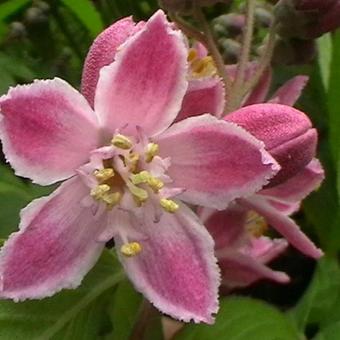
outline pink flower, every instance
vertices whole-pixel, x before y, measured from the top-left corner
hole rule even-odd
[[[281,283],[289,283],[289,278],[285,273],[274,271],[265,265],[285,250],[288,245],[287,240],[304,254],[316,258],[320,257],[322,253],[300,230],[296,224],[289,216],[299,209],[301,200],[305,198],[309,193],[319,187],[324,177],[323,169],[317,160],[313,160],[305,168],[296,175],[283,183],[272,188],[262,190],[249,198],[237,200],[224,211],[218,211],[204,208],[200,213],[203,222],[215,240],[215,248],[222,274],[222,284],[230,289],[247,286],[261,279],[269,279]],[[286,239],[271,239],[264,235],[269,225],[276,229]]]
[[[82,88],[91,106],[77,91],[60,79],[37,81],[32,84],[13,88],[0,99],[0,134],[6,156],[18,175],[30,178],[36,183],[46,185],[65,180],[52,195],[34,201],[22,211],[19,231],[11,235],[0,253],[1,297],[20,300],[50,296],[64,288],[75,288],[97,260],[107,241],[114,237],[118,255],[128,275],[136,287],[160,310],[178,319],[211,322],[218,308],[217,292],[220,279],[215,257],[213,240],[197,217],[182,201],[215,209],[223,209],[233,200],[258,191],[278,171],[279,166],[264,148],[264,144],[239,127],[209,115],[193,117],[171,125],[179,112],[187,87],[187,48],[180,32],[173,30],[160,10],[146,23],[137,29],[128,18],[118,24],[132,28],[117,40],[113,62],[99,70],[106,63],[96,59],[94,63],[95,70],[88,78],[85,71]]]

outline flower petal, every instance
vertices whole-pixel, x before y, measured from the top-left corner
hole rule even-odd
[[[268,223],[287,239],[289,243],[304,254],[313,258],[319,258],[324,254],[321,250],[315,246],[313,242],[302,232],[297,224],[292,219],[280,212],[276,209],[266,202],[266,200],[258,195],[254,195],[253,197],[245,199],[240,199],[239,202],[244,206],[255,211],[265,218]]]
[[[213,240],[198,219],[189,208],[181,205],[179,210],[174,214],[164,213],[159,223],[155,223],[151,217],[147,218],[142,226],[136,221],[136,228],[144,233],[145,237],[137,241],[141,244],[142,250],[138,255],[128,258],[120,254],[120,258],[128,275],[136,287],[140,291],[158,308],[163,312],[183,321],[189,321],[213,323],[212,314],[217,312],[218,306],[217,296],[220,279],[213,248]],[[114,237],[118,247],[122,244],[122,240],[118,237]]]
[[[196,80],[191,80],[186,94],[183,100],[182,106],[181,110],[176,119],[176,122],[192,116],[197,116],[205,113],[209,113],[219,118],[222,115],[224,106],[224,88],[222,83],[220,79],[216,77],[212,78],[207,78]]]
[[[50,184],[72,176],[77,168],[89,159],[89,152],[97,147],[99,140],[96,117],[85,99],[69,85],[60,79],[56,78],[52,80],[36,81],[30,85],[18,86],[9,90],[8,94],[0,98],[0,134],[3,145],[3,149],[7,159],[15,170],[17,175],[30,178],[35,182],[44,185]]]
[[[264,149],[263,143],[257,140],[243,129],[235,125],[216,118],[210,115],[204,115],[197,117],[192,117],[172,125],[169,129],[154,140],[159,144],[161,157],[170,157],[171,163],[168,173],[172,180],[171,185],[187,190],[178,197],[194,204],[219,209],[223,209],[235,198],[251,194],[259,190],[278,171],[279,167],[274,159]]]
[[[222,273],[222,285],[226,286],[230,289],[240,287],[245,287],[259,280],[263,279],[267,279],[275,281],[281,283],[288,283],[290,280],[288,275],[284,272],[274,271],[259,261],[252,257],[244,255],[238,252],[230,252],[229,255],[219,259],[219,263]]]
[[[276,91],[272,98],[269,101],[269,103],[273,103],[282,104],[290,106],[294,106],[294,105],[299,98],[309,79],[309,77],[305,76],[296,76],[288,81]]]
[[[116,22],[102,32],[94,41],[89,51],[85,60],[82,76],[81,91],[92,107],[93,107],[96,87],[98,82],[100,69],[104,66],[108,65],[113,62],[116,53],[119,46],[126,41],[129,37],[135,33],[141,28],[141,24],[136,25],[131,17],[126,17]]]
[[[226,247],[228,248],[232,247],[235,248],[244,240],[245,236],[245,230],[244,226],[246,222],[247,215],[248,209],[245,208],[237,204],[232,204],[226,209],[221,211],[217,211],[212,209],[204,208],[200,210],[199,216],[207,229],[212,236],[215,242],[215,249],[218,250],[222,249]]]
[[[135,126],[141,126],[147,135],[152,135],[163,130],[173,122],[180,109],[183,98],[187,88],[187,50],[181,33],[172,29],[163,12],[159,10],[145,25],[143,29],[127,40],[119,49],[113,63],[101,69],[95,97],[95,109],[100,115],[102,126],[112,133],[115,129],[125,127],[124,133],[136,134]]]
[[[313,191],[317,189],[321,184],[324,178],[324,171],[320,163],[317,159],[313,159],[306,167],[295,176],[280,184],[274,187],[267,189],[262,190],[259,194],[263,195],[272,200],[278,201],[284,203],[295,203],[301,201]]]
[[[80,202],[88,193],[88,188],[76,177],[65,182],[50,196],[35,200],[22,211],[21,216],[20,230],[12,235],[1,250],[0,261],[1,286],[0,297],[13,299],[17,301],[28,299],[42,298],[50,296],[64,288],[74,288],[78,286],[86,273],[91,269],[97,260],[105,244],[96,242],[96,236],[106,224],[106,215],[95,218],[91,209],[83,207]]]

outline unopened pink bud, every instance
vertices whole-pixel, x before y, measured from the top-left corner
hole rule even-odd
[[[245,129],[258,139],[264,142],[266,148],[281,166],[281,171],[270,181],[270,186],[276,185],[295,175],[309,163],[315,157],[317,141],[317,133],[308,117],[302,112],[289,106],[277,104],[271,104],[258,104],[244,107],[228,115],[225,120],[235,123]]]

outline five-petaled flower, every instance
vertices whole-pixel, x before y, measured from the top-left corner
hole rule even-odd
[[[85,98],[61,79],[37,81],[32,84],[13,88],[0,99],[0,132],[4,153],[18,175],[30,178],[36,183],[46,185],[65,180],[51,195],[34,201],[22,211],[19,231],[11,235],[0,253],[1,298],[20,300],[50,296],[64,288],[75,288],[97,260],[108,239],[114,238],[119,257],[128,275],[136,287],[160,310],[178,319],[211,322],[218,308],[217,293],[220,279],[212,239],[197,217],[182,201],[215,209],[223,209],[234,199],[258,192],[279,169],[279,165],[264,148],[264,144],[235,124],[207,115],[189,118],[171,125],[179,112],[187,89],[187,62],[188,50],[182,35],[167,22],[163,12],[159,11],[119,46],[113,62],[101,69],[99,79],[95,81],[95,93]]]

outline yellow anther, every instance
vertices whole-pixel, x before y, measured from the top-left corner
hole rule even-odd
[[[112,144],[113,145],[119,148],[126,150],[130,149],[132,146],[132,141],[127,137],[123,135],[119,134],[118,134],[116,135],[115,135],[111,142]]]
[[[156,194],[160,189],[162,189],[164,185],[164,183],[162,181],[157,178],[150,176],[147,181],[147,183]]]
[[[187,58],[188,62],[192,62],[193,60],[197,58],[198,54],[196,49],[192,48],[190,49],[189,50],[188,56]]]
[[[104,195],[110,191],[110,186],[106,184],[102,184],[97,186],[91,190],[90,194],[94,199],[99,200],[103,198],[103,194]]]
[[[179,208],[179,206],[175,201],[163,198],[163,199],[160,200],[160,204],[164,210],[170,213],[172,213],[176,212]]]
[[[145,159],[147,163],[150,163],[157,154],[158,154],[159,150],[159,145],[155,143],[149,143],[147,146],[145,154]]]
[[[111,168],[105,168],[103,169],[94,171],[94,175],[99,182],[104,182],[109,179],[113,177],[114,175],[114,170]]]
[[[129,190],[139,205],[140,204],[144,202],[148,199],[148,193],[147,191],[143,189],[138,187],[132,183],[127,183],[127,186]]]
[[[149,172],[144,170],[136,174],[132,174],[130,177],[133,184],[137,185],[143,183],[147,183],[149,179],[151,176]]]
[[[120,202],[122,195],[120,192],[115,192],[113,193],[108,193],[104,194],[101,198],[103,202],[104,201],[107,204],[109,208],[113,208],[114,206]]]
[[[217,74],[217,70],[213,60],[211,56],[206,56],[206,57],[192,61],[191,66],[192,73],[195,78],[200,78],[209,76],[213,76]]]
[[[121,253],[126,256],[129,257],[135,256],[136,255],[142,251],[142,248],[140,243],[136,242],[130,242],[132,243],[127,243],[122,245],[120,249]]]
[[[268,225],[265,219],[254,211],[249,211],[247,215],[246,226],[246,230],[253,236],[257,238],[262,236],[267,230],[268,229]]]
[[[131,152],[125,159],[125,163],[128,164],[129,167],[132,172],[136,171],[138,166],[139,159],[140,157],[138,153]]]

